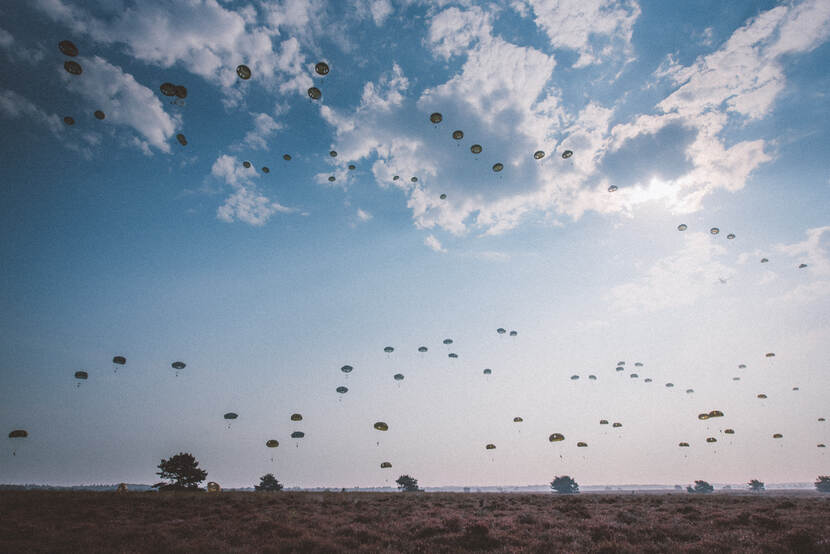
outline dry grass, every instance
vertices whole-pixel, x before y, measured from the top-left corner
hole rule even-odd
[[[471,551],[510,552],[830,552],[830,495],[671,495],[586,494],[568,497],[536,494],[465,494],[443,493],[386,494],[378,493],[131,493],[121,494],[88,492],[0,491],[0,551],[5,552],[253,552],[448,552]]]

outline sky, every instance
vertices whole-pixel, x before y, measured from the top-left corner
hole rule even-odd
[[[830,336],[830,64],[830,4],[823,0],[775,1],[517,0],[492,3],[402,0],[101,1],[37,0],[0,5],[0,234],[0,419],[4,433],[25,428],[28,438],[3,438],[1,483],[154,483],[160,459],[189,451],[223,487],[250,486],[269,471],[289,487],[393,486],[398,475],[412,474],[422,486],[543,484],[564,473],[584,484],[810,481],[830,471],[828,411]],[[186,86],[187,98],[173,100],[160,92],[162,83]],[[67,39],[79,53],[70,59],[57,46]],[[79,76],[64,70],[69,59],[83,67]],[[325,76],[314,71],[321,60],[331,68]],[[725,417],[698,420],[713,409]]]

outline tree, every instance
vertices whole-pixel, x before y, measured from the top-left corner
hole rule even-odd
[[[256,491],[281,491],[283,488],[283,486],[276,478],[272,473],[268,473],[260,478],[260,484],[254,487]]]
[[[152,485],[160,490],[197,490],[199,483],[205,480],[207,476],[207,472],[198,467],[199,464],[191,453],[180,453],[173,456],[168,460],[162,459],[158,466],[161,471],[157,472],[160,477],[173,482],[169,483],[162,482]]]
[[[408,475],[402,475],[395,481],[398,485],[399,489],[404,492],[415,492],[419,491],[417,479],[414,478]]]
[[[818,476],[817,480],[815,484],[817,491],[822,492],[830,492],[830,476]]]
[[[699,493],[703,494],[706,493],[710,493],[714,491],[714,487],[707,482],[703,480],[696,480],[694,488],[690,486],[687,486],[687,493]]]
[[[765,486],[764,482],[762,482],[756,479],[752,479],[748,484],[749,489],[754,492],[760,492],[765,490]]]
[[[569,476],[556,476],[550,485],[552,490],[562,494],[572,494],[579,493],[579,487],[576,481]]]

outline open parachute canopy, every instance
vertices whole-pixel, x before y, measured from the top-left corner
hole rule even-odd
[[[106,116],[104,112],[100,110],[96,110],[94,113],[94,115],[97,119],[102,120],[106,118]]]
[[[28,437],[28,432],[25,430],[20,429],[16,430],[12,430],[8,435],[9,438],[24,438]]]
[[[771,352],[765,354],[765,357],[775,357],[775,353]]]
[[[452,359],[458,358],[458,354],[454,353],[449,353],[448,356],[450,358],[454,358]]]
[[[251,165],[252,165],[250,161],[243,161],[243,167],[247,168],[246,169],[251,167]]]
[[[237,66],[236,71],[237,74],[241,79],[246,80],[250,79],[251,75],[251,70],[247,65],[241,64]]]
[[[575,374],[570,377],[571,380],[577,380],[579,379],[579,375],[578,375]]]
[[[330,70],[330,69],[327,63],[320,61],[322,62],[318,62],[315,66],[315,72],[319,75],[323,76],[328,74]]]
[[[644,381],[646,383],[651,383],[652,381],[652,379],[650,378],[645,378]]]
[[[738,367],[740,369],[745,369],[746,367],[746,365],[744,364],[739,364]]]
[[[88,378],[88,373],[85,371],[77,371],[73,374],[75,378],[81,380],[87,380]]]
[[[630,378],[639,378],[639,375],[636,373],[631,373],[630,376]],[[687,392],[689,392],[688,389]],[[691,392],[693,392],[692,390]]]
[[[394,351],[394,347],[390,346],[387,346],[383,348],[385,353],[390,353]]]
[[[212,493],[217,492],[221,492],[221,487],[217,482],[211,481],[207,483],[207,492]]]
[[[291,438],[297,439],[302,438],[305,436],[305,433],[301,431],[295,431],[291,433]]]
[[[691,394],[695,392],[694,389],[690,388],[688,390],[687,388],[685,392],[688,394]]]
[[[438,197],[442,200],[445,200],[447,197],[448,196],[444,193],[443,193]]]
[[[337,151],[333,150],[332,149],[329,153],[330,157],[337,157],[338,155]]]
[[[403,375],[404,374],[398,373],[393,376],[393,379],[397,381],[400,381],[404,380],[405,376]]]
[[[601,419],[599,423],[602,425],[606,425],[609,424],[609,421],[605,419]]]
[[[718,227],[712,227],[710,230],[710,234],[715,235],[719,234],[720,231]]]
[[[263,173],[267,174],[271,172],[270,171],[269,167],[265,166],[264,165],[261,169]]]
[[[545,157],[545,152],[541,150],[539,150],[533,153],[533,155],[534,159],[539,160]]]
[[[417,351],[423,353],[428,351],[428,348],[425,346],[420,346]]]
[[[586,447],[589,445],[585,442],[580,441],[578,442],[577,443],[577,447]]]
[[[797,267],[800,269],[802,269],[808,267],[807,264],[802,263]]]
[[[393,467],[391,463],[387,461],[388,462],[383,462],[380,464],[380,468],[385,469]]]
[[[387,431],[389,427],[388,426],[385,422],[379,421],[375,423],[374,424],[374,429],[381,431]]]
[[[689,443],[687,442],[680,442],[678,446],[681,447],[689,447]]]
[[[414,176],[412,177],[410,178],[412,179],[410,179],[412,183],[416,183],[418,182],[418,178]]]
[[[354,368],[350,365],[345,365],[341,367],[341,371],[344,373],[348,373],[352,372]]]
[[[717,442],[717,439],[714,437],[707,437],[706,440],[707,443],[713,443]]]
[[[761,263],[767,263],[769,262],[768,258],[762,258],[760,262]]]
[[[622,427],[622,423],[618,422],[614,422],[612,425],[613,428],[618,428]]]
[[[336,388],[336,392],[343,394],[347,393],[349,389],[347,387],[343,386],[339,386]]]
[[[433,112],[429,117],[430,121],[434,124],[437,124],[441,122],[443,118],[442,119],[442,114],[438,112]]]
[[[673,388],[674,386],[674,384],[670,382],[669,382],[665,384],[665,387],[669,388]]]
[[[75,44],[68,40],[61,40],[58,45],[60,51],[65,55],[70,57],[74,57],[78,55],[79,51]]]
[[[635,362],[635,367],[643,367],[643,363],[641,362]]]
[[[616,185],[610,185],[607,190],[608,190],[608,192],[612,193],[618,190],[618,186]]]
[[[723,431],[726,434],[735,434],[735,433],[734,429],[730,428],[728,428]]]
[[[334,182],[336,180],[335,176],[329,176],[328,179],[329,182]]]
[[[727,235],[727,239],[731,240],[735,238],[736,236],[735,234],[731,233]]]
[[[565,150],[562,154],[562,158],[565,159],[567,159],[573,156],[573,151],[569,150]]]
[[[677,228],[677,230],[682,232],[683,231],[687,230],[687,225],[685,224],[679,224]]]
[[[165,96],[171,97],[176,95],[176,85],[169,82],[165,82],[160,85],[160,89],[161,93]]]
[[[71,116],[65,116],[63,119],[64,123],[67,125],[74,125],[75,121]]]
[[[290,420],[295,422],[304,420],[302,415],[298,413],[295,413],[290,416]]]
[[[517,331],[513,330],[511,330],[509,334],[509,336],[514,337],[518,335]]]
[[[483,150],[482,146],[478,144],[473,144],[470,149],[473,154],[480,154]]]
[[[453,340],[450,338],[448,338],[443,340],[443,344],[448,345],[449,345],[453,344]]]
[[[563,434],[559,433],[554,433],[549,436],[549,441],[552,442],[560,442],[565,440],[565,438]]]
[[[233,412],[227,412],[229,413],[225,413],[223,417],[227,420],[233,420],[238,418],[238,414]]]
[[[184,134],[179,133],[176,136],[177,141],[183,146],[186,146],[188,143],[186,138]]]
[[[286,161],[290,161],[292,159],[291,155],[286,153],[286,154],[283,155],[283,159]]]
[[[317,100],[321,98],[321,91],[316,87],[310,87],[307,92],[308,96],[313,100]]]
[[[701,420],[708,420],[710,417],[708,413],[701,413],[699,414],[698,415],[698,419]]]
[[[496,449],[496,447],[494,444],[490,443],[491,444],[486,444],[485,448],[488,450]]]
[[[780,433],[776,433],[772,435],[773,438],[778,439],[783,438],[783,435]]]
[[[349,170],[354,170],[356,169],[356,165],[352,164],[349,164],[348,167]]]
[[[483,370],[483,374],[485,375],[489,375],[492,374],[492,370],[488,368],[486,368]]]
[[[184,369],[186,366],[185,362],[177,361],[171,364],[171,368],[178,370]]]
[[[114,364],[123,365],[127,364],[126,363],[126,358],[123,356],[114,356],[112,360]]]
[[[500,163],[497,163],[492,166],[492,170],[495,172],[499,172],[502,171],[503,167],[504,167],[502,163],[498,162]]]
[[[275,448],[279,446],[279,444],[278,440],[272,439],[267,441],[266,442],[266,447],[271,448]]]
[[[523,422],[523,418],[518,416],[513,418],[513,422],[516,423]]]
[[[761,399],[765,399],[768,398],[766,394],[762,393],[761,393],[757,395],[757,398]]]
[[[498,328],[497,331],[498,334],[505,334],[506,332],[507,331],[503,328]]]
[[[64,63],[64,69],[69,73],[73,75],[80,75],[83,71],[80,64],[72,60],[69,60]]]
[[[464,135],[463,131],[459,130],[455,130],[452,134],[452,138],[456,140],[461,140],[464,136]]]
[[[711,410],[708,414],[709,418],[720,417],[724,417],[724,413],[720,410]]]

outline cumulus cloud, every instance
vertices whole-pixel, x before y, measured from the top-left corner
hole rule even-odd
[[[141,139],[133,142],[147,153],[150,146],[166,152],[170,151],[168,140],[172,137],[177,127],[181,124],[179,116],[173,116],[164,111],[162,103],[154,92],[137,82],[133,76],[100,57],[96,56],[91,58],[79,57],[78,59],[84,69],[82,80],[61,71],[68,89],[86,99],[91,109],[103,111],[106,115],[105,124],[123,125],[135,131]]]
[[[433,235],[429,235],[425,240],[425,244],[431,249],[436,252],[443,253],[448,252],[442,246],[439,240]]]
[[[254,168],[245,168],[237,158],[229,155],[221,155],[214,163],[211,170],[213,176],[231,186],[233,192],[217,210],[218,219],[228,222],[241,221],[254,226],[263,226],[274,213],[291,213],[295,210],[270,199],[259,191],[253,180],[259,176]]]
[[[284,127],[267,114],[264,113],[254,114],[254,127],[251,131],[247,132],[242,142],[243,145],[256,150],[268,150],[267,142],[270,137]]]

